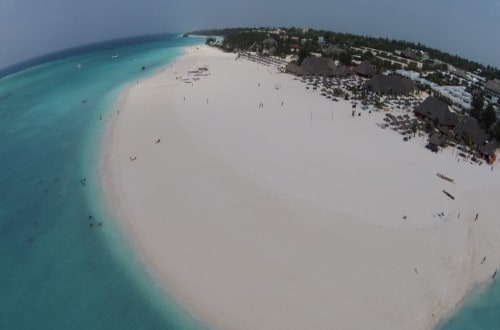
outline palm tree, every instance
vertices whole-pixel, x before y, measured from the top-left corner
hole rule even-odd
[[[416,134],[416,133],[418,129],[418,127],[417,123],[412,123],[411,127],[410,128],[414,135],[415,138]]]

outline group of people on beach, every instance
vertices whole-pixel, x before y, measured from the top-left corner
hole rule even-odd
[[[132,162],[136,160],[138,158],[135,156],[130,156],[129,158],[130,162]],[[155,142],[155,144],[157,144],[161,143],[161,139],[159,138],[157,138]]]

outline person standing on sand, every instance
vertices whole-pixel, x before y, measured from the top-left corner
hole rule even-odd
[[[475,219],[476,222],[478,219],[478,214],[477,212]]]

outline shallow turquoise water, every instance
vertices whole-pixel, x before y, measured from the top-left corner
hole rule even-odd
[[[468,330],[472,329],[491,330],[496,330],[500,329],[500,285],[498,280],[491,285],[476,289],[465,302],[464,306],[455,313],[438,328],[441,330]]]
[[[171,301],[142,268],[116,224],[107,214],[99,181],[98,164],[101,139],[117,93],[127,84],[150,74],[179,55],[183,46],[201,43],[202,39],[187,39],[171,35],[167,36],[96,45],[72,52],[71,56],[39,65],[0,79],[0,329],[197,329],[203,326]],[[117,60],[110,58],[119,53]]]

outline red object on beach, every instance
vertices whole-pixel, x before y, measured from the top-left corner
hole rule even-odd
[[[488,155],[487,157],[487,161],[489,165],[493,165],[495,163],[496,159],[496,154],[491,154],[493,155]]]

